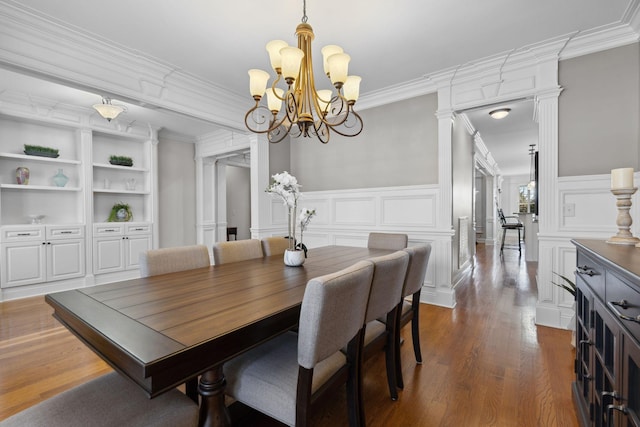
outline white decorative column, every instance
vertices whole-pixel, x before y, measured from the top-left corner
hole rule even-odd
[[[257,239],[264,237],[261,231],[265,226],[269,226],[271,222],[271,200],[269,196],[265,191],[268,186],[270,181],[269,166],[269,142],[265,136],[261,134],[252,134],[249,137],[250,142],[251,160],[251,238]]]
[[[149,204],[151,208],[151,212],[150,219],[152,223],[152,248],[157,249],[159,246],[159,220],[158,216],[159,210],[158,183],[158,145],[159,143],[157,130],[150,130],[151,159],[149,171],[150,177],[150,199]]]
[[[455,233],[452,224],[452,128],[453,110],[447,109],[439,109],[436,115],[438,119],[438,174],[439,192],[438,196],[437,227],[443,233],[442,238],[432,243],[433,247],[430,262],[434,264],[435,272],[435,294],[430,296],[426,288],[425,296],[429,303],[449,307],[454,307],[456,303],[452,280],[452,240]],[[448,90],[438,91],[439,105],[442,99],[440,91],[449,94]],[[443,98],[448,99],[448,95]]]
[[[216,238],[216,242],[226,241],[227,221],[226,215],[227,196],[226,164],[220,161],[215,161],[214,166],[214,173],[216,177],[216,182],[215,187],[217,188],[216,195],[214,213],[215,211]]]
[[[561,322],[562,312],[566,311],[565,317],[570,316],[571,307],[560,307],[556,297],[558,293],[552,283],[554,271],[560,271],[562,253],[558,249],[559,215],[557,211],[558,207],[558,189],[557,185],[558,177],[558,98],[563,88],[556,87],[536,94],[536,102],[539,131],[538,152],[538,198],[538,224],[539,228],[538,239],[538,267],[537,276],[538,298],[536,306],[536,324],[558,327],[562,327]]]

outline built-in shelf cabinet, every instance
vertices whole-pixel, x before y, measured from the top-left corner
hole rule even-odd
[[[0,110],[0,299],[39,294],[43,288],[66,288],[96,284],[138,276],[138,253],[154,247],[155,140],[157,135],[149,130],[121,131],[107,122],[94,126],[84,117],[68,121],[22,114],[7,114]],[[130,206],[133,217],[131,221],[122,223],[107,222],[112,208],[116,203],[125,203]],[[49,147],[60,150],[57,158],[24,154],[24,144]],[[109,159],[113,155],[133,158],[133,166],[111,165]],[[29,169],[29,184],[18,184],[15,171],[21,166]],[[53,178],[60,169],[69,181],[61,187],[55,185]],[[110,229],[118,230],[106,237],[102,231]]]

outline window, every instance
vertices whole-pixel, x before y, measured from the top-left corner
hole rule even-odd
[[[519,185],[519,213],[535,213],[536,188],[535,185]]]

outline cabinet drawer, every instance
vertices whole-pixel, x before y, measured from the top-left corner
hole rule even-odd
[[[635,339],[640,341],[640,292],[626,282],[610,272],[607,272],[606,280],[607,284],[606,295],[607,306],[613,313],[613,314],[620,322],[631,334]]]
[[[128,235],[135,234],[150,234],[151,232],[151,228],[150,224],[145,223],[143,224],[127,224],[125,225],[126,229],[125,233]]]
[[[577,259],[577,277],[581,277],[591,289],[601,300],[605,300],[605,270],[603,266],[590,257],[578,250]]]
[[[109,224],[94,224],[94,237],[102,236],[107,235],[120,235],[124,233],[124,225],[120,223],[111,223]]]
[[[35,240],[45,241],[45,227],[42,225],[31,225],[33,226],[26,225],[22,226],[10,226],[2,227],[1,240],[3,243],[10,242],[15,242]]]
[[[46,235],[47,239],[59,239],[82,238],[84,235],[84,226],[46,226]]]

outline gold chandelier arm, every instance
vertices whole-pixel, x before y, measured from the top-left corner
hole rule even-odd
[[[284,115],[282,119],[278,120],[275,114],[267,108],[256,103],[256,105],[245,114],[245,126],[251,131],[259,134],[271,132],[283,124],[288,116]],[[260,129],[260,126],[267,123],[267,115],[271,116],[268,127],[265,129]]]
[[[314,131],[316,136],[321,143],[326,144],[330,141],[330,128],[324,121],[319,120],[316,122],[314,122]]]
[[[279,100],[284,101],[286,96],[284,97],[279,96],[276,90],[277,84],[281,81],[282,77],[282,74],[278,72],[276,80],[274,80],[273,85],[272,83],[271,89],[273,93]]]
[[[348,137],[353,137],[358,135],[362,132],[363,128],[363,122],[361,116],[350,107],[350,109],[345,119],[339,126],[331,126],[331,129],[335,132],[343,136]],[[340,130],[344,128],[352,130],[349,132],[343,132]]]

